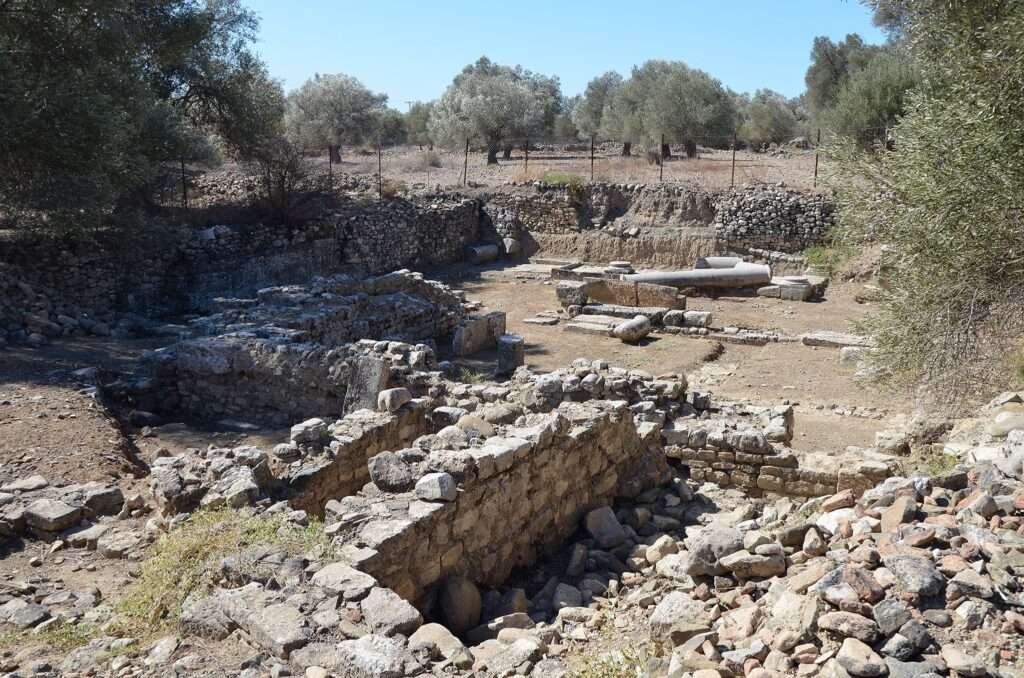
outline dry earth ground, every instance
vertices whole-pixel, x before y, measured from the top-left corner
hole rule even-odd
[[[618,145],[608,145],[595,152],[594,180],[616,183],[672,183],[691,182],[705,188],[728,188],[733,180],[731,150],[704,150],[698,159],[673,158],[665,163],[663,177],[658,166],[640,156],[624,157],[618,154]],[[517,148],[509,160],[499,159],[499,164],[487,166],[485,153],[471,151],[468,160],[468,179],[471,185],[492,186],[510,182],[537,180],[549,174],[574,174],[589,182],[591,170],[589,151],[538,150],[530,153],[528,163],[522,151]],[[433,151],[421,150],[414,146],[400,146],[382,150],[383,179],[413,186],[461,186],[465,159],[463,152],[437,148]],[[735,185],[763,183],[783,183],[796,189],[811,190],[814,185],[814,151],[792,150],[779,155],[738,151],[736,155]],[[345,154],[341,165],[335,165],[335,171],[355,175],[376,175],[378,168],[376,152],[358,151]],[[822,161],[816,186],[821,187],[828,166]],[[314,165],[327,167],[326,156],[312,159]],[[441,167],[429,165],[432,157]]]

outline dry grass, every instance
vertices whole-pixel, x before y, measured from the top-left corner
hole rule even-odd
[[[595,156],[593,180],[616,183],[692,183],[712,189],[728,188],[732,181],[732,153],[725,150],[703,151],[698,159],[674,158],[664,163],[664,171],[639,154],[627,158],[611,152]],[[545,174],[574,174],[589,182],[591,175],[589,152],[565,151],[532,151],[527,162],[522,150],[516,149],[509,160],[499,159],[498,165],[486,165],[486,155],[478,150],[471,150],[468,159],[468,179],[472,185],[493,186],[511,182],[539,181]],[[385,179],[403,181],[411,186],[426,185],[456,186],[461,184],[465,157],[461,150],[435,148],[433,152],[413,146],[384,149],[382,162]],[[742,151],[737,153],[735,179],[737,185],[753,183],[782,183],[795,188],[810,189],[813,182],[814,152],[795,151],[790,156],[773,156]],[[358,175],[374,175],[377,171],[377,154],[365,155],[348,152],[337,171]]]
[[[270,544],[296,555],[319,550],[322,557],[330,553],[331,545],[320,524],[314,521],[306,528],[287,522],[279,515],[254,515],[226,509],[196,512],[181,526],[164,536],[150,549],[137,580],[117,605],[117,627],[131,634],[150,633],[177,622],[183,602],[194,593],[204,593],[211,589],[217,580],[220,560],[256,544]]]

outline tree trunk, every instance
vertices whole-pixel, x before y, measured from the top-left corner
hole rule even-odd
[[[498,164],[497,155],[498,148],[496,144],[489,144],[487,150],[487,165],[494,165]]]
[[[503,149],[503,160],[510,160],[512,155],[513,147],[512,145],[505,145]]]
[[[661,146],[661,159],[667,159],[672,157],[670,145],[667,143],[663,143]]]
[[[685,140],[685,146],[686,156],[688,159],[692,159],[696,157],[697,153],[697,145],[695,141],[691,140]]]
[[[631,142],[624,142],[623,144],[621,156],[626,157],[631,157],[631,146],[632,146]]]
[[[336,164],[341,163],[341,159],[340,148],[338,145],[329,145],[329,149],[330,161]]]

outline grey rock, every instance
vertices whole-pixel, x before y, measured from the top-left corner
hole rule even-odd
[[[382,490],[390,492],[403,492],[413,488],[414,480],[410,466],[394,452],[387,451],[376,455],[369,460],[368,465],[370,477],[373,483]]]
[[[26,509],[24,515],[27,525],[35,531],[53,534],[67,529],[76,525],[82,517],[82,508],[72,506],[62,501],[51,499],[38,499],[30,504]]]
[[[868,678],[874,678],[886,675],[888,670],[884,660],[867,645],[856,638],[849,637],[844,640],[836,656],[837,662],[853,676]]]
[[[311,579],[314,585],[319,586],[332,593],[341,595],[344,600],[359,600],[366,596],[377,584],[376,578],[357,570],[342,562],[336,562],[325,566],[315,573]]]
[[[482,601],[479,590],[475,584],[467,578],[459,576],[452,576],[445,579],[440,588],[438,600],[442,617],[447,627],[457,634],[462,634],[478,625],[481,617]]]
[[[423,621],[422,617],[418,610],[390,589],[378,587],[371,590],[369,594],[361,602],[361,610],[373,633],[377,633],[387,636],[391,636],[396,634],[409,635],[422,625]]]
[[[376,634],[369,634],[358,639],[340,642],[337,646],[338,665],[345,668],[344,678],[400,678],[404,677],[405,649],[404,643],[399,639]]]
[[[743,548],[743,539],[739,531],[733,528],[718,526],[708,526],[687,539],[689,561],[686,570],[691,576],[724,574],[727,570],[720,564],[720,559],[738,551]]]
[[[610,507],[605,506],[593,510],[587,513],[584,521],[586,529],[603,548],[613,548],[623,543],[627,539],[625,531]]]
[[[417,497],[426,501],[437,501],[452,502],[458,498],[456,479],[448,473],[440,472],[438,473],[429,473],[421,478],[415,485],[415,492]]]

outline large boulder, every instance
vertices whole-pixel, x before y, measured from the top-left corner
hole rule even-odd
[[[480,621],[482,608],[482,599],[478,588],[471,580],[460,576],[454,576],[446,578],[440,588],[438,600],[442,618],[446,626],[456,634],[462,634],[478,625]]]

